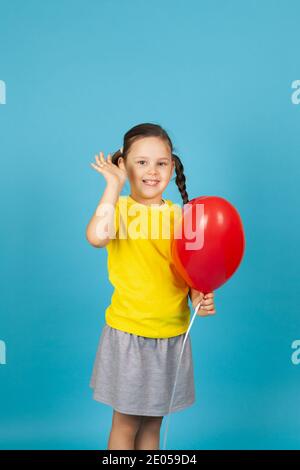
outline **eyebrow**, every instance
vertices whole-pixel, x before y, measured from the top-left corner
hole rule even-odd
[[[142,158],[146,158],[146,159],[150,157],[143,156],[139,156],[134,158],[136,159],[134,160]],[[169,160],[169,158],[167,157],[160,157],[162,158],[158,158],[158,160]]]

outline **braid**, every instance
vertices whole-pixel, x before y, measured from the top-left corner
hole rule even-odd
[[[182,199],[184,204],[189,203],[188,194],[186,190],[186,186],[185,181],[186,183],[186,178],[184,174],[184,168],[181,161],[179,157],[173,153],[172,152],[172,156],[173,158],[175,163],[176,179],[175,181],[181,194]]]

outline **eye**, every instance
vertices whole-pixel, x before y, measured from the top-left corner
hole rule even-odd
[[[146,161],[141,161],[143,160],[139,161],[138,162],[138,163],[142,163]]]
[[[159,162],[163,165],[167,165],[167,163],[165,162]]]

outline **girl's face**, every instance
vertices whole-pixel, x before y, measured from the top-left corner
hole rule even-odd
[[[169,147],[162,139],[155,137],[148,137],[139,139],[133,143],[126,158],[125,164],[131,188],[131,194],[133,198],[139,202],[146,204],[161,204],[162,194],[169,182],[172,176],[174,170],[175,164],[171,157],[171,152]]]

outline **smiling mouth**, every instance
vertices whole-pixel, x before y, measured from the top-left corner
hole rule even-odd
[[[159,180],[154,180],[146,179],[141,180],[147,185],[152,186],[154,186],[158,184],[159,182]]]

